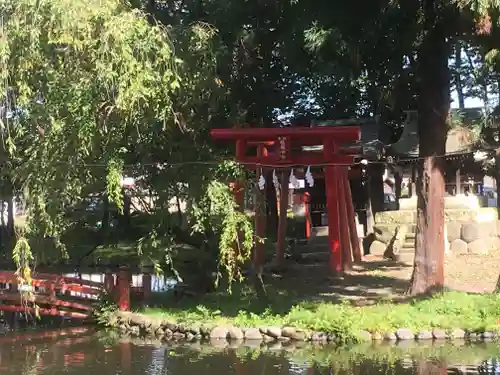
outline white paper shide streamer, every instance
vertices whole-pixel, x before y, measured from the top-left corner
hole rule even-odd
[[[260,190],[264,190],[265,184],[266,182],[261,170],[260,176],[258,182],[258,186]]]
[[[273,170],[273,183],[276,191],[277,189],[277,192],[280,188],[280,184],[278,178],[278,177],[275,170]]]
[[[290,175],[289,180],[290,185],[295,189],[299,189],[300,188],[300,184],[298,180],[294,174],[294,171],[292,167]]]
[[[310,187],[313,187],[314,185],[314,179],[311,172],[310,167],[310,165],[307,169],[305,176],[305,179]]]

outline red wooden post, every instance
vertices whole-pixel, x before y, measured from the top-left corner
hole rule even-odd
[[[362,259],[362,255],[358,236],[357,231],[355,215],[352,194],[348,178],[344,178],[345,194],[346,194],[345,199],[347,206],[347,219],[349,226],[350,241],[352,246],[353,252],[353,257],[355,262],[360,262]]]
[[[360,148],[350,148],[348,154],[335,154],[337,145],[354,142],[360,140],[360,128],[352,126],[338,126],[334,127],[295,128],[290,127],[282,128],[264,128],[212,129],[210,133],[213,140],[230,140],[246,142],[252,145],[257,145],[258,151],[256,156],[238,156],[238,161],[254,165],[255,169],[260,172],[260,164],[277,164],[284,168],[291,165],[323,166],[325,174],[329,225],[329,242],[331,253],[331,259],[330,264],[333,271],[342,271],[342,256],[340,248],[340,235],[337,171],[334,165],[348,165],[353,162],[353,154],[358,153]],[[277,140],[281,143],[288,138],[296,146],[305,146],[316,145],[323,140],[323,154],[301,152],[297,155],[290,155],[284,161],[274,155],[268,156],[266,147],[271,147],[275,145]],[[256,215],[256,234],[262,236],[264,232],[263,228],[264,220],[262,213],[257,210]],[[254,264],[261,264],[263,253],[263,244],[257,243],[254,255]],[[256,197],[261,198],[259,193]]]
[[[287,173],[284,170],[280,172],[280,196],[278,202],[278,210],[279,214],[278,221],[277,244],[276,251],[276,259],[279,265],[283,264],[284,260],[285,244],[286,233],[287,219],[288,204],[289,186],[288,187],[289,182]]]
[[[325,185],[327,205],[328,229],[328,239],[330,251],[330,270],[337,273],[342,272],[342,255],[340,247],[340,232],[338,194],[338,186],[337,182],[338,176],[338,167],[333,165],[329,165],[324,169],[325,173]],[[323,144],[324,157],[327,162],[332,159],[332,154],[334,151],[334,145],[332,139],[329,138],[325,138]]]
[[[242,211],[244,207],[244,183],[241,181],[237,181],[232,184],[232,189],[235,196],[236,203]],[[236,158],[239,162],[244,158],[246,150],[246,144],[244,140],[236,140]]]
[[[287,171],[286,169],[282,169],[279,173],[280,190],[279,195],[279,199],[277,203],[278,213],[279,211],[277,235],[276,254],[276,259],[279,265],[282,265],[284,261],[285,245],[287,221],[288,220],[287,216],[289,201],[288,203],[289,193],[289,183]],[[285,162],[290,159],[291,141],[289,137],[278,137],[278,149],[276,152],[275,158],[280,162]]]
[[[131,273],[128,267],[120,267],[118,272],[117,281],[118,301],[119,309],[123,311],[130,311],[130,283]]]
[[[112,270],[107,269],[105,272],[104,281],[104,286],[107,293],[110,294],[113,292],[115,282],[114,281],[114,277],[111,271]]]
[[[325,169],[325,180],[327,200],[328,233],[328,240],[330,251],[330,269],[335,272],[342,272],[342,255],[340,249],[340,234],[339,217],[338,192],[336,180],[337,180],[337,168],[333,166],[327,166]]]
[[[254,257],[254,265],[256,269],[260,269],[264,262],[264,244],[261,240],[265,237],[266,223],[265,197],[263,193],[258,190],[256,194],[255,207],[255,225],[256,239]],[[257,151],[258,157],[267,157],[267,149],[264,145],[259,145]],[[260,176],[259,170],[256,177],[257,179],[257,183]]]
[[[56,301],[56,291],[55,284],[54,282],[50,282],[49,287],[49,301],[54,302]],[[55,305],[51,305],[50,307],[51,313],[56,314],[57,312],[57,308]]]
[[[303,196],[303,202],[305,206],[305,235],[307,239],[309,239],[311,234],[311,228],[312,226],[310,214],[310,206],[309,208],[310,200],[310,194],[306,191]]]
[[[340,231],[340,244],[341,248],[343,265],[343,270],[352,268],[352,255],[349,232],[348,218],[345,187],[344,181],[347,177],[346,173],[348,169],[344,166],[338,166],[338,173],[339,173],[337,182],[338,186],[339,215]]]

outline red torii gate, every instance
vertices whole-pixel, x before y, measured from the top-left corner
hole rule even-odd
[[[251,128],[211,129],[211,137],[215,140],[236,141],[236,157],[237,161],[255,168],[274,168],[278,169],[289,168],[296,166],[319,166],[324,168],[328,224],[328,240],[330,252],[330,269],[335,272],[340,272],[351,266],[353,260],[357,261],[361,260],[361,255],[357,233],[351,192],[348,179],[348,169],[354,160],[355,155],[341,152],[341,144],[352,143],[360,140],[360,128],[356,126],[339,126],[337,127],[289,128]],[[263,261],[263,244],[257,241],[255,245],[253,261],[256,266],[261,266]],[[256,211],[256,235],[264,238],[265,224],[263,214]],[[306,151],[292,152],[292,148],[316,145],[323,145],[323,152]],[[279,243],[277,247],[277,257],[283,256],[284,243]],[[242,205],[241,189],[236,189],[236,197],[238,204]],[[256,155],[248,155],[251,147],[256,148]]]

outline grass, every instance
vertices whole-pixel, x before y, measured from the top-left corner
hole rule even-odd
[[[187,300],[176,304],[165,300],[169,307],[159,307],[146,308],[142,313],[152,316],[159,316],[180,323],[212,326],[229,324],[241,327],[254,327],[275,325],[280,326],[287,325],[314,331],[334,332],[346,338],[353,337],[361,330],[380,333],[393,332],[399,328],[408,328],[416,331],[435,328],[449,329],[458,328],[476,331],[493,330],[500,330],[500,294],[471,294],[456,292],[449,292],[424,299],[419,299],[401,303],[382,302],[371,306],[356,307],[351,304],[309,300],[295,301],[286,294],[276,295],[271,304],[261,304],[251,293],[241,290],[231,295],[218,295],[208,296],[198,302]]]

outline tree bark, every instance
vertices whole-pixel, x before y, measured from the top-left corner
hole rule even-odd
[[[448,65],[449,47],[446,37],[445,22],[436,15],[434,4],[428,4],[426,11],[427,22],[426,33],[419,51],[419,59],[418,74],[420,80],[418,133],[420,142],[419,149],[421,159],[419,175],[417,181],[417,223],[414,266],[409,293],[413,295],[417,295],[442,290],[444,283],[444,160],[446,139],[448,127],[448,120],[450,105],[450,94],[449,90],[450,74]]]
[[[500,221],[500,150],[496,150],[495,161],[495,172],[494,177],[495,175],[495,181],[497,196],[496,201],[497,213],[497,217]]]
[[[374,213],[372,207],[371,199],[370,182],[370,177],[366,172],[366,177],[364,186],[365,200],[364,208],[365,216],[365,236],[372,235],[374,234],[374,224],[375,226],[374,217]]]
[[[8,215],[8,221],[7,226],[9,235],[11,239],[15,237],[15,225],[14,204],[14,198],[13,189],[11,188],[9,199],[7,203]]]
[[[109,229],[110,216],[109,205],[109,198],[107,194],[104,194],[103,199],[103,205],[102,222],[101,229],[104,236],[107,236]]]
[[[455,84],[458,100],[459,109],[465,109],[465,103],[461,74],[460,75],[462,64],[462,56],[461,54],[462,50],[461,43],[457,42],[455,45]]]
[[[403,176],[401,172],[396,168],[396,170],[394,174],[395,186],[395,194],[398,205],[399,205],[399,201],[401,197],[402,189],[402,182]]]
[[[368,179],[369,189],[369,197],[373,214],[374,216],[379,212],[383,211],[384,207],[384,183],[383,179],[385,166],[381,164],[370,164],[367,168]]]
[[[123,190],[123,214],[121,218],[122,218],[122,229],[125,233],[129,233],[130,228],[131,212],[131,198],[127,191]]]

